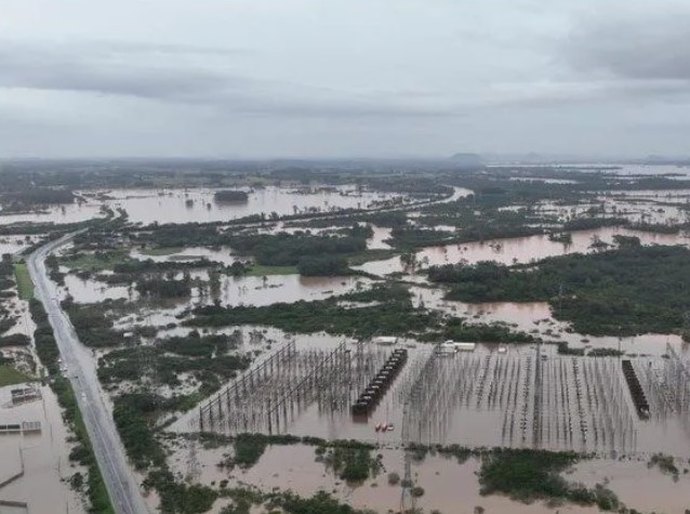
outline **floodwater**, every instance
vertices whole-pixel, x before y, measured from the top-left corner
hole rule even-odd
[[[69,461],[68,456],[72,445],[67,443],[69,434],[62,420],[59,407],[56,399],[49,387],[40,387],[42,399],[14,407],[9,407],[9,387],[0,389],[0,424],[27,421],[38,421],[42,424],[40,433],[6,435],[0,434],[0,482],[21,469],[21,458],[24,463],[24,476],[0,489],[0,499],[28,503],[27,513],[41,513],[58,512],[85,513],[81,499],[70,488],[66,480],[77,471],[85,472],[81,468],[73,466]]]
[[[318,228],[298,226],[286,227],[282,221],[275,224],[275,225],[259,229],[258,233],[265,233],[276,234],[282,232],[293,234],[299,232],[308,232],[312,234],[323,234],[332,231],[341,230],[344,228],[339,226],[321,227]],[[370,224],[373,232],[373,236],[367,239],[367,249],[391,249],[392,247],[384,241],[391,238],[392,228],[380,227]],[[360,225],[366,225],[366,223],[360,223]]]
[[[686,203],[680,203],[678,197],[659,198],[644,196],[637,196],[635,192],[616,192],[597,197],[597,203],[583,203],[568,205],[560,205],[553,202],[539,202],[535,207],[535,211],[545,216],[555,215],[560,223],[565,222],[578,217],[587,216],[588,211],[594,210],[598,215],[603,216],[625,218],[635,223],[675,224],[687,221],[689,213]],[[501,210],[518,210],[524,206],[503,207]],[[671,202],[675,205],[667,205]]]
[[[124,299],[133,300],[138,298],[138,294],[133,288],[125,286],[113,286],[97,280],[80,278],[76,275],[70,273],[65,275],[65,287],[64,292],[72,296],[77,303],[97,303],[106,300],[113,300]]]
[[[690,195],[690,189],[672,189],[670,190],[625,190],[615,191],[610,194],[615,195],[620,195],[630,199],[642,199],[663,200],[667,200],[671,201],[681,199],[687,199]]]
[[[513,181],[528,182],[534,182],[550,184],[577,184],[578,182],[574,180],[566,179],[559,179],[539,177],[534,177],[521,176],[517,177],[512,177],[509,179]]]
[[[436,203],[449,203],[468,196],[474,194],[472,190],[465,188],[457,187],[453,187],[454,191],[452,196],[445,200],[440,201]]]
[[[246,305],[263,306],[275,303],[292,303],[303,300],[308,301],[320,300],[367,288],[371,285],[371,280],[359,277],[306,277],[296,274],[289,275],[271,275],[264,277],[223,277],[221,287],[221,300],[224,305]]]
[[[15,236],[0,236],[0,256],[4,254],[15,254],[21,252],[27,247],[35,242],[37,236],[30,236],[19,235]]]
[[[214,198],[215,189],[205,188],[185,189],[123,189],[92,191],[82,191],[84,201],[61,205],[45,206],[33,212],[12,214],[0,212],[0,225],[24,222],[29,223],[51,222],[59,224],[80,222],[103,216],[99,209],[104,204],[114,209],[123,208],[128,212],[130,222],[147,224],[155,222],[161,223],[175,223],[227,221],[258,213],[285,215],[330,212],[351,208],[358,209],[368,209],[398,206],[412,201],[400,194],[371,191],[358,191],[356,186],[345,186],[329,187],[325,186],[285,187],[268,186],[263,188],[249,190],[249,200],[244,203],[215,203]]]
[[[443,380],[423,398],[444,408],[424,412],[425,426],[418,429],[426,441],[478,445],[532,446],[534,426],[520,421],[534,419],[534,405],[529,401],[537,387],[532,367],[538,357],[534,346],[507,345],[504,354],[496,344],[482,344],[472,353],[459,354],[442,361],[432,376]],[[546,411],[540,434],[553,439],[541,444],[549,448],[642,453],[660,450],[688,457],[688,429],[675,418],[657,417],[646,423],[630,418],[631,405],[617,384],[603,385],[591,377],[615,375],[617,359],[578,359],[557,357],[553,345],[540,349],[545,357]],[[248,204],[218,205],[213,202],[213,190],[113,191],[108,203],[126,208],[133,222],[223,221],[258,212],[286,214],[314,211],[323,212],[345,207],[368,208],[393,196],[319,190],[301,193],[271,187],[252,192]],[[400,444],[405,401],[430,358],[430,346],[404,340],[411,358],[385,398],[367,421],[353,420],[348,407],[361,390],[359,382],[347,392],[348,400],[336,407],[320,400],[298,408],[275,427],[277,431],[331,438],[355,438],[391,446]],[[635,361],[639,369],[651,361],[658,370],[668,341],[687,360],[690,350],[678,337],[652,334],[629,338],[589,338],[565,331],[566,325],[553,320],[547,303],[467,304],[442,300],[442,290],[419,288],[413,290],[424,305],[481,321],[504,321],[553,341],[564,340],[573,346],[620,347],[629,352],[653,355],[652,359]],[[314,460],[313,447],[271,447],[256,467],[236,478],[269,489],[275,486],[309,494],[319,489],[334,490],[339,497],[357,507],[399,508],[400,488],[387,485],[384,475],[356,489],[341,483]],[[610,243],[614,234],[637,235],[646,244],[687,244],[690,238],[683,236],[634,232],[626,229],[609,228],[573,233],[572,245],[550,242],[545,235],[424,249],[417,254],[421,266],[466,261],[494,260],[502,263],[527,262],[552,255],[588,251],[594,237]],[[417,505],[447,512],[473,512],[475,504],[499,512],[553,512],[542,504],[526,506],[501,497],[480,497],[476,481],[477,461],[459,465],[454,461],[432,456],[412,468],[418,484],[427,490]],[[225,305],[267,305],[272,303],[322,299],[369,286],[371,281],[356,277],[301,277],[297,274],[265,277],[221,277],[220,298]],[[658,510],[661,506],[676,510],[681,489],[668,477],[638,470],[632,471],[614,466],[612,473],[621,475],[614,488],[629,505],[639,508],[637,501]],[[77,301],[94,302],[109,298],[136,298],[131,289],[67,275],[67,288]],[[228,264],[235,260],[229,249],[187,248],[174,255],[148,256],[133,250],[132,257],[159,260],[193,260],[203,257]],[[210,292],[194,292],[190,303],[142,314],[144,324],[162,325],[179,322],[176,316],[191,304],[211,301]],[[333,348],[340,339],[320,334],[296,337],[302,350]],[[602,436],[604,444],[587,444],[568,432],[567,426],[579,426],[583,423]],[[403,269],[398,258],[364,264],[361,269],[382,275]],[[270,329],[260,338],[254,334],[254,349],[264,350],[290,337]],[[198,457],[205,461],[201,474],[203,481],[224,474],[215,467],[219,459],[218,451],[207,455]],[[398,450],[382,450],[387,470],[402,473],[402,455]],[[634,489],[635,479],[658,483],[660,476],[665,480],[658,497],[651,487],[644,487],[648,503]],[[367,247],[385,249],[390,229],[376,227]],[[390,348],[374,348],[367,373],[378,371]],[[595,407],[591,412],[578,403],[581,379]],[[584,466],[575,471],[588,480],[604,480],[602,473]],[[382,433],[374,430],[376,423],[392,423],[394,430]],[[625,445],[617,445],[614,435],[625,428]],[[590,512],[594,510],[560,506],[559,511]],[[117,324],[122,328],[132,328],[132,317]],[[604,403],[609,386],[616,402]],[[64,220],[75,214],[68,206],[61,214]],[[508,439],[505,427],[511,424],[518,426]],[[176,327],[167,331],[169,335],[189,329]],[[558,402],[565,397],[570,399],[565,407]],[[44,468],[53,462],[42,458]],[[610,418],[596,416],[611,411]],[[79,209],[98,208],[88,204]],[[665,495],[675,495],[665,503]],[[654,384],[643,382],[645,389]]]
[[[392,230],[391,228],[380,227],[372,225],[373,236],[367,240],[367,249],[389,249],[393,248],[385,241],[391,238],[391,234]]]
[[[4,301],[4,306],[12,315],[12,317],[15,321],[15,325],[4,333],[3,335],[15,334],[16,333],[24,334],[31,337],[35,329],[35,325],[29,312],[28,302],[22,300],[15,296]]]
[[[398,449],[378,449],[373,452],[381,455],[383,468],[377,476],[358,484],[343,482],[315,456],[314,447],[305,445],[269,446],[256,464],[248,470],[235,469],[231,471],[216,467],[225,454],[231,454],[230,448],[204,449],[200,444],[177,440],[170,462],[173,470],[183,476],[193,476],[196,481],[205,484],[229,480],[228,487],[256,487],[266,492],[274,489],[291,490],[306,498],[322,490],[355,508],[372,509],[378,512],[399,511],[401,506],[402,488],[398,485],[389,485],[387,477],[390,472],[404,477],[404,452]],[[415,506],[429,512],[434,509],[444,513],[473,514],[479,505],[488,513],[507,512],[522,514],[563,512],[584,513],[600,512],[596,507],[582,507],[570,504],[551,506],[542,501],[527,504],[499,495],[481,496],[477,475],[480,468],[480,459],[473,457],[460,464],[452,457],[429,454],[421,461],[411,460],[411,475],[414,485],[424,488],[424,495],[415,500]],[[682,474],[678,482],[654,469],[648,469],[644,460],[620,461],[612,459],[582,460],[562,476],[571,483],[582,483],[590,487],[602,484],[614,491],[627,506],[646,512],[683,512],[688,505],[687,490],[690,480]]]
[[[152,260],[156,262],[165,262],[176,261],[189,262],[204,259],[214,262],[218,262],[227,265],[231,265],[238,260],[244,260],[233,255],[231,249],[226,247],[215,249],[204,247],[184,247],[170,254],[160,255],[151,255],[134,247],[130,253],[130,257],[139,260]]]
[[[124,208],[128,213],[130,222],[147,224],[155,222],[164,223],[210,222],[231,220],[255,214],[263,213],[267,216],[274,212],[280,215],[287,215],[326,212],[335,212],[346,208],[369,209],[405,201],[401,195],[368,191],[358,192],[354,186],[342,186],[335,188],[327,188],[319,186],[303,188],[284,188],[273,186],[250,190],[248,201],[243,203],[215,203],[214,198],[215,189],[185,189],[113,190],[104,192],[110,199],[105,202],[112,207]]]
[[[592,251],[590,247],[595,238],[599,238],[602,242],[612,244],[614,234],[639,237],[643,244],[652,244],[667,245],[682,244],[687,246],[690,242],[690,237],[682,234],[661,234],[629,230],[624,228],[608,227],[597,229],[572,232],[572,244],[566,244],[550,241],[546,234],[515,238],[499,239],[482,242],[476,242],[424,248],[416,253],[416,260],[422,267],[459,263],[474,264],[481,261],[493,261],[507,265],[534,262],[547,257],[578,253],[586,253]],[[384,260],[369,262],[355,268],[380,276],[406,271],[399,256]]]
[[[644,175],[655,176],[673,174],[690,177],[690,167],[671,164],[649,164],[607,163],[579,163],[575,164],[567,163],[550,163],[548,164],[539,164],[511,165],[511,167],[516,169],[525,168],[550,168],[554,167],[565,171],[572,170],[583,172],[600,173],[618,175],[622,177],[629,177],[632,175]],[[505,167],[505,165],[501,164],[487,167]]]
[[[121,316],[113,323],[116,330],[129,331],[136,327],[150,326],[162,328],[162,327],[171,326],[177,327],[179,323],[178,317],[182,311],[188,308],[187,304],[168,306],[148,304],[139,309],[135,314],[128,313]],[[191,330],[187,329],[178,329],[176,328],[171,330],[169,335],[185,335]]]
[[[15,223],[53,223],[58,224],[75,223],[84,221],[95,218],[102,217],[100,210],[100,204],[89,201],[85,203],[76,201],[70,204],[41,207],[39,211],[16,214],[3,214],[0,210],[0,225],[7,225]]]
[[[652,165],[638,164],[617,164],[620,168],[615,170],[611,170],[610,173],[623,176],[636,175],[649,175],[653,176],[673,174],[688,177],[690,177],[690,167],[668,164],[669,165],[657,164]]]
[[[604,208],[604,212],[610,216],[623,216],[635,222],[666,224],[675,224],[687,221],[690,211],[688,211],[688,190],[678,191],[627,191],[613,192],[598,198]]]
[[[313,301],[369,288],[372,281],[366,278],[353,276],[335,277],[305,277],[298,274],[286,275],[250,276],[234,277],[221,275],[218,295],[214,296],[207,286],[201,292],[194,286],[189,299],[179,299],[176,303],[184,305],[194,305],[210,303],[219,298],[223,305],[233,306],[242,305],[263,306],[275,303],[293,303],[299,301]],[[140,297],[134,286],[110,285],[94,279],[83,279],[73,274],[66,274],[65,279],[65,287],[61,288],[62,298],[71,295],[77,303],[97,303],[106,299],[135,301]],[[197,277],[203,280],[209,280],[206,271],[196,271],[191,274],[193,278]]]
[[[688,467],[687,461],[675,462],[680,469],[680,474],[676,482],[670,475],[665,475],[657,468],[649,468],[645,462],[636,461],[596,460],[586,460],[577,464],[572,474],[568,475],[566,479],[592,486],[598,483],[604,483],[628,505],[637,509],[642,512],[684,512],[690,505],[690,475],[684,473],[683,469]]]
[[[378,512],[399,511],[401,506],[402,488],[398,485],[388,485],[387,475],[394,472],[403,477],[403,452],[398,450],[377,450],[382,456],[383,471],[376,478],[370,479],[361,484],[349,484],[341,480],[321,462],[316,461],[313,447],[299,445],[294,447],[271,446],[255,466],[246,471],[235,471],[232,483],[256,485],[263,490],[270,490],[274,487],[293,490],[304,496],[310,496],[321,490],[332,493],[336,498],[356,508],[373,509]],[[426,493],[416,501],[416,506],[428,512],[433,509],[448,513],[473,513],[475,506],[482,506],[489,512],[509,512],[524,513],[554,512],[541,503],[528,505],[500,496],[481,497],[476,474],[479,468],[478,460],[472,459],[461,465],[454,460],[429,455],[423,462],[413,462],[411,469],[414,484],[423,488]],[[562,511],[576,511],[566,507]]]
[[[391,347],[366,344],[360,357],[357,345],[349,342],[344,363],[332,357],[335,366],[327,371],[328,383],[314,382],[297,397],[287,396],[280,410],[270,408],[293,383],[300,383],[315,363],[325,358],[338,342],[336,338],[316,334],[308,340],[295,336],[298,352],[294,361],[286,361],[265,377],[260,374],[239,405],[234,395],[220,394],[221,406],[214,401],[210,418],[203,414],[204,429],[224,433],[252,432],[281,433],[336,439],[353,439],[388,445],[401,443],[402,426],[408,426],[408,440],[428,444],[458,444],[471,447],[488,446],[531,447],[611,454],[637,455],[660,451],[673,455],[689,457],[690,426],[680,410],[663,406],[674,399],[655,394],[673,374],[668,359],[650,357],[633,360],[652,408],[652,419],[644,420],[638,417],[623,378],[619,358],[557,356],[555,346],[478,344],[474,351],[442,356],[433,353],[431,345],[404,340],[397,346],[408,348],[408,362],[374,410],[367,417],[352,417],[349,408],[390,355]],[[169,430],[185,432],[199,428],[199,411],[195,409],[179,419]],[[377,431],[376,426],[391,424],[391,431]],[[230,418],[223,415],[226,403],[233,414]]]
[[[567,342],[571,348],[619,348],[631,355],[648,355],[660,357],[667,353],[667,345],[670,345],[685,358],[690,359],[690,344],[683,342],[680,336],[672,334],[645,334],[624,337],[584,335],[571,330],[568,323],[554,320],[550,306],[547,302],[515,302],[467,303],[443,299],[446,289],[414,286],[410,289],[415,298],[417,305],[436,310],[455,316],[468,318],[471,323],[482,323],[503,322],[509,324],[513,329],[533,334],[548,342]]]

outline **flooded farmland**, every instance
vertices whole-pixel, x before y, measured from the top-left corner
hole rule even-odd
[[[592,230],[572,231],[572,242],[566,244],[549,240],[548,235],[540,235],[492,240],[482,242],[464,243],[426,248],[415,253],[415,261],[422,267],[459,263],[474,264],[481,261],[494,261],[506,265],[535,262],[543,258],[574,253],[585,253],[593,251],[592,243],[599,240],[610,245],[614,235],[620,234],[628,236],[639,237],[643,244],[674,245],[678,244],[687,246],[690,241],[690,237],[683,234],[661,234],[631,230],[624,228],[609,227]],[[380,276],[405,271],[405,266],[398,256],[380,261],[372,261],[356,268]]]
[[[120,189],[77,192],[81,199],[72,203],[58,206],[47,206],[32,212],[13,213],[0,211],[0,225],[49,222],[61,224],[81,222],[102,216],[101,206],[125,209],[132,223],[200,223],[226,221],[263,213],[267,216],[274,212],[282,216],[287,215],[336,212],[343,209],[371,209],[384,206],[402,205],[413,201],[401,195],[357,190],[354,186],[326,188],[322,187],[282,188],[273,185],[250,190],[247,202],[223,203],[214,201],[215,189]]]
[[[682,48],[689,31],[690,0],[513,2],[204,1],[200,2],[0,0],[0,514],[690,514],[690,57]]]
[[[277,275],[242,277],[223,277],[220,283],[218,292],[215,296],[205,291],[203,296],[197,293],[190,300],[193,304],[208,303],[218,300],[227,305],[250,305],[257,306],[268,305],[280,302],[288,303],[319,300],[333,296],[364,289],[372,282],[368,278],[347,276],[341,277],[304,277],[297,274]],[[79,278],[75,275],[68,274],[65,278],[64,296],[68,294],[78,303],[96,303],[105,300],[116,300],[120,299],[136,301],[139,296],[133,287],[121,285],[113,286],[100,281]]]
[[[21,252],[31,245],[37,238],[30,236],[0,236],[0,255],[5,254],[15,254]]]
[[[58,206],[46,206],[37,211],[22,213],[3,213],[0,209],[0,226],[5,225],[24,223],[24,224],[41,223],[49,223],[64,224],[81,222],[100,217],[101,215],[100,204],[88,202],[76,202]]]
[[[14,509],[6,511],[13,514],[49,513],[57,509],[62,512],[86,513],[83,503],[77,492],[71,490],[68,482],[73,475],[85,471],[82,467],[70,463],[68,456],[73,445],[66,443],[68,436],[55,396],[49,388],[33,384],[20,384],[13,387],[0,387],[0,474],[0,499],[15,504]],[[32,388],[32,399],[13,404],[10,392],[13,388]],[[18,424],[19,430],[8,431],[4,426]],[[3,513],[10,506],[0,504]]]
[[[403,491],[399,484],[390,485],[386,476],[391,473],[403,474],[404,462],[403,451],[383,448],[379,451],[383,468],[379,475],[362,483],[354,484],[341,480],[315,453],[314,447],[301,445],[270,445],[257,464],[247,470],[226,471],[218,467],[221,457],[219,449],[207,450],[196,444],[192,453],[188,442],[175,447],[173,465],[179,474],[188,474],[190,466],[197,470],[197,480],[207,483],[229,480],[232,485],[256,487],[261,490],[290,489],[305,497],[320,491],[332,492],[340,499],[357,508],[368,508],[380,512],[396,511],[400,510]],[[476,480],[481,465],[478,457],[459,462],[452,457],[431,454],[420,460],[412,461],[411,472],[415,482],[425,489],[425,494],[416,500],[417,507],[432,511],[474,514],[478,505],[486,512],[548,513],[561,512],[594,513],[600,511],[596,508],[536,501],[528,503],[517,502],[503,496],[486,496],[481,494]],[[638,505],[650,511],[682,512],[687,504],[687,490],[690,480],[685,475],[676,481],[654,469],[650,469],[644,461],[595,458],[578,463],[565,475],[568,481],[585,483],[589,486],[605,483],[630,505]],[[641,491],[640,483],[649,484],[649,490]]]
[[[131,222],[146,224],[155,222],[162,223],[178,223],[226,221],[263,213],[267,216],[274,212],[281,216],[300,214],[336,212],[343,209],[371,209],[377,206],[393,205],[405,202],[401,195],[362,191],[358,191],[352,187],[326,188],[284,188],[268,186],[250,191],[247,202],[221,203],[214,201],[214,190],[208,189],[186,190],[114,190],[102,192],[108,199],[105,203],[114,208],[122,208],[127,212]]]
[[[530,221],[545,234],[452,244],[405,245],[401,227],[441,241],[465,230],[457,220],[442,221],[473,191],[455,186],[443,199],[415,205],[411,196],[348,186],[309,186],[246,188],[247,202],[215,202],[215,188],[102,189],[84,194],[87,202],[34,213],[36,223],[51,213],[56,223],[73,222],[90,209],[116,228],[75,236],[57,251],[49,270],[56,292],[82,341],[75,354],[90,380],[99,380],[105,407],[155,405],[155,413],[143,423],[156,431],[150,445],[164,448],[176,481],[211,489],[221,487],[291,490],[306,497],[322,491],[353,507],[400,512],[414,490],[416,507],[447,512],[596,512],[596,508],[538,501],[526,504],[498,494],[482,495],[481,475],[494,448],[579,456],[577,462],[558,472],[566,481],[615,492],[626,505],[675,509],[682,504],[686,476],[650,468],[655,458],[682,468],[690,457],[689,382],[684,371],[690,351],[680,332],[596,336],[574,330],[549,301],[501,302],[460,302],[445,298],[452,286],[428,282],[425,270],[431,266],[491,261],[507,265],[536,263],[543,258],[618,250],[617,234],[638,239],[643,246],[690,246],[686,228],[672,229],[685,219],[685,192],[622,191],[588,195],[588,201],[561,204],[548,200],[534,203]],[[365,449],[377,463],[365,479],[345,480],[333,460],[341,441]],[[247,435],[268,438],[250,465],[232,465],[238,440]],[[612,217],[631,221],[628,225],[561,231],[568,221]],[[575,187],[577,180],[516,177],[514,187]],[[473,212],[468,220],[501,212],[517,218],[525,215],[524,204],[516,202]],[[10,225],[0,244],[13,255],[32,242]],[[650,481],[664,493],[645,501],[630,486],[633,477]],[[142,491],[150,511],[158,510],[165,499],[156,488]],[[226,222],[262,213],[272,219],[242,227]],[[218,513],[235,503],[222,495],[207,511]],[[460,459],[436,450],[457,447],[471,453]],[[36,326],[29,321],[6,332],[32,334]],[[356,209],[358,216],[338,218],[341,209]],[[28,310],[11,307],[13,315],[30,317]],[[635,222],[662,225],[643,231]],[[328,255],[310,253],[314,243]],[[425,448],[425,455],[415,455],[410,448]],[[194,230],[177,224],[196,222]],[[134,474],[141,484],[147,474]]]

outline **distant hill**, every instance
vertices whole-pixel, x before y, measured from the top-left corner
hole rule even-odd
[[[481,166],[485,163],[482,158],[479,154],[471,153],[456,153],[449,158],[461,166]]]

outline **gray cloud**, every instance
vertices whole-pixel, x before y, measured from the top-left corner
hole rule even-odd
[[[186,44],[158,43],[135,41],[101,40],[90,40],[88,46],[91,51],[98,51],[102,53],[141,54],[170,54],[177,57],[185,55],[202,56],[217,56],[234,57],[240,55],[250,55],[254,52],[246,48],[228,48]],[[83,43],[81,44],[68,44],[62,45],[63,51],[81,51],[85,49]]]
[[[570,63],[579,71],[590,72],[600,72],[627,79],[660,81],[690,80],[690,53],[686,50],[690,39],[690,5],[682,9],[667,9],[650,3],[650,11],[627,14],[623,11],[617,16],[606,18],[601,17],[580,19],[565,45],[565,54]]]
[[[4,71],[0,75],[0,86],[45,90],[85,91],[103,94],[128,95],[146,98],[172,99],[204,95],[220,87],[222,81],[215,74],[199,71],[184,73],[179,70],[153,67],[119,62],[105,55],[92,55],[88,57],[66,54],[53,50],[33,48],[18,48],[14,45],[4,45],[0,50],[0,68]]]
[[[478,2],[408,0],[392,7],[388,1],[356,2],[349,0],[279,0],[211,2],[121,0],[96,6],[92,0],[61,2],[18,0],[4,4],[0,27],[0,155],[101,155],[340,155],[449,155],[459,151],[601,153],[679,153],[685,151],[685,128],[690,117],[690,65],[685,49],[690,23],[690,3],[686,0],[550,0],[497,0]],[[658,128],[677,118],[677,133]]]
[[[275,80],[259,79],[233,74],[227,60],[205,63],[202,59],[190,64],[180,59],[181,55],[231,58],[237,53],[233,50],[175,45],[124,44],[99,41],[76,45],[49,47],[42,45],[24,45],[6,42],[0,47],[0,87],[45,90],[86,92],[105,95],[131,96],[150,100],[208,105],[229,112],[258,115],[342,117],[365,116],[446,116],[454,114],[446,107],[433,107],[434,94],[426,92],[403,91],[399,93],[382,91],[364,94]]]

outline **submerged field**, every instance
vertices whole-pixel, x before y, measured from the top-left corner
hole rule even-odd
[[[248,512],[252,504],[294,513],[423,508],[425,512],[548,511],[554,503],[562,511],[641,509],[674,510],[684,504],[690,441],[688,343],[688,204],[690,180],[619,172],[553,168],[489,168],[472,172],[444,168],[421,171],[291,171],[288,179],[276,172],[248,177],[228,173],[225,178],[194,176],[195,187],[177,188],[164,176],[124,175],[127,186],[109,184],[107,176],[92,175],[62,204],[17,205],[2,216],[0,230],[13,254],[23,249],[13,236],[31,233],[47,238],[74,233],[45,263],[57,299],[81,340],[83,365],[96,369],[130,463],[152,508],[168,512]],[[29,339],[18,338],[24,318],[13,302],[30,300],[33,286],[17,254],[2,261],[7,282],[17,290],[0,304],[0,351],[8,358]],[[626,485],[630,472],[665,493],[646,503]],[[623,372],[622,360],[629,361],[647,406],[645,411]],[[389,378],[387,365],[395,350],[406,350],[405,364]],[[0,369],[12,384],[23,370],[19,361],[7,361]],[[352,416],[352,405],[371,394],[377,396],[364,415]],[[454,511],[455,483],[471,501]],[[450,340],[467,344],[460,350],[438,344]],[[612,472],[602,476],[592,462]]]

